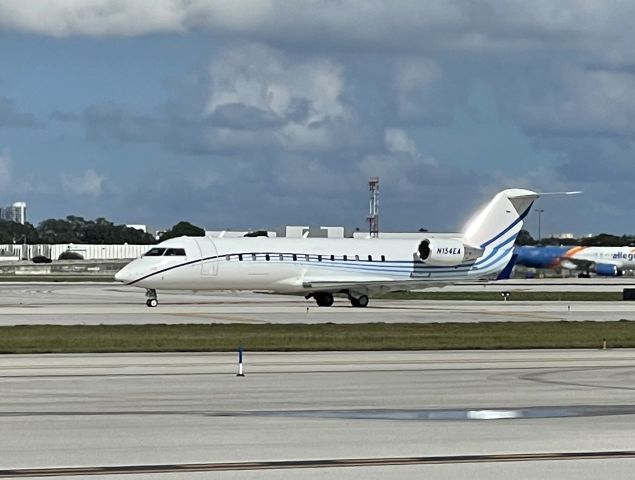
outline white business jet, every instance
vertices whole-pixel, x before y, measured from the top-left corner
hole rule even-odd
[[[332,306],[334,293],[345,293],[354,307],[367,307],[370,296],[394,290],[404,290],[485,277],[503,270],[512,258],[515,239],[532,204],[539,194],[525,189],[508,189],[497,194],[467,225],[462,234],[451,237],[422,233],[420,239],[284,238],[253,237],[231,238],[186,237],[169,239],[153,247],[143,256],[131,262],[115,275],[116,281],[147,289],[147,306],[158,306],[156,290],[254,290],[284,293],[303,293],[307,299],[313,297],[319,306]]]

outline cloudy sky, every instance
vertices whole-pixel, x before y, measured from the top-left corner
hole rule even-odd
[[[545,191],[572,189],[585,191],[581,196],[541,200],[543,232],[591,232],[634,233],[635,178],[635,2],[602,0],[558,1],[278,0],[0,0],[0,203],[27,200],[31,222],[71,214],[165,227],[183,219],[211,228],[275,227],[287,224],[365,226],[368,176],[380,176],[383,230],[458,230],[475,207],[501,188],[522,187]],[[536,234],[537,215],[528,219],[528,229]]]

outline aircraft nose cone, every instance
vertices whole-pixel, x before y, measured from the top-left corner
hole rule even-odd
[[[126,268],[128,267],[124,267],[117,272],[114,277],[115,281],[116,281],[124,283],[128,282],[130,280],[129,269]]]

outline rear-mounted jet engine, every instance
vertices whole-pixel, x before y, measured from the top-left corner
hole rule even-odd
[[[457,239],[442,239],[432,238],[421,241],[418,247],[417,251],[419,259],[427,264],[442,266],[455,266],[479,258],[483,253],[482,249],[477,248],[466,245],[461,241]]]

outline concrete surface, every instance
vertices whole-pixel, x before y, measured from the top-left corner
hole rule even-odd
[[[635,350],[528,351],[293,353],[245,354],[245,377],[237,377],[234,354],[22,355],[0,356],[0,469],[186,464],[197,463],[290,461],[296,465],[284,470],[218,471],[203,473],[136,473],[132,476],[100,475],[85,478],[287,478],[466,478],[629,478],[635,465],[635,400]],[[304,460],[372,459],[503,454],[556,455],[535,460],[506,462],[491,456],[480,463],[452,461],[439,465],[422,463],[415,465],[358,467],[299,468]],[[631,457],[559,460],[557,454],[627,451]],[[433,416],[447,411],[474,413],[463,417]],[[533,411],[535,416],[512,416],[509,412]]]
[[[146,308],[143,290],[111,283],[76,284],[72,283],[11,283],[0,285],[0,325],[37,324],[200,323],[238,322],[243,323],[311,323],[332,322],[349,323],[372,322],[456,322],[501,321],[606,320],[635,319],[635,302],[571,302],[459,301],[384,300],[372,299],[368,309],[352,308],[346,298],[337,298],[334,307],[317,307],[314,302],[299,296],[273,295],[249,292],[159,292],[159,307]],[[497,284],[490,287],[477,286],[479,288],[501,288]]]
[[[0,470],[15,469],[10,478],[31,478],[25,468],[135,466],[141,469],[125,475],[104,471],[86,477],[76,470],[48,472],[55,478],[274,479],[305,478],[309,479],[498,478],[631,478],[635,462],[635,351],[631,350],[565,351],[281,353],[245,353],[245,377],[238,377],[235,354],[17,355],[0,356]],[[301,297],[225,292],[196,294],[160,292],[161,305],[153,310],[144,305],[143,291],[114,284],[0,283],[0,325],[44,323],[338,322],[396,321],[599,320],[635,319],[633,304],[625,302],[459,302],[374,300],[368,309],[352,309],[345,299],[338,299],[334,308],[318,308]],[[453,286],[448,289],[486,289],[607,290],[624,288],[622,283],[608,282],[593,286],[561,282]],[[269,462],[291,461],[289,469],[222,470],[218,463]],[[171,464],[180,469],[196,463],[212,464],[206,473],[147,471],[144,466]],[[558,453],[606,454],[623,451],[623,457],[563,459]],[[377,462],[376,466],[342,466],[339,462],[359,459]],[[526,461],[504,461],[495,456],[507,454],[528,454]],[[306,459],[328,463],[325,468],[300,468]],[[414,465],[389,465],[410,457],[425,458]],[[435,465],[424,460],[434,456],[448,456],[446,463]],[[481,462],[465,461],[464,456],[485,455]]]

